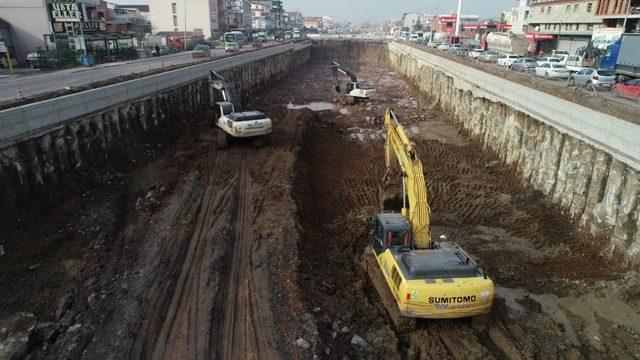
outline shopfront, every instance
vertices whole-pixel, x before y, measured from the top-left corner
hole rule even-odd
[[[546,34],[526,33],[526,36],[529,42],[529,47],[528,51],[532,54],[541,55],[541,56],[550,54],[554,48],[555,42],[555,35],[550,34]]]

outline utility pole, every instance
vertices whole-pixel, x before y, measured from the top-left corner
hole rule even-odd
[[[183,39],[184,47],[184,51],[187,51],[187,2],[188,1],[184,0],[184,30]]]
[[[459,36],[459,33],[461,21],[461,14],[462,0],[458,0],[458,6],[456,20],[456,24],[455,35],[456,37]]]
[[[630,15],[630,10],[631,0],[627,0],[627,7],[625,16],[623,24],[623,33],[625,33],[627,32],[626,29],[627,22]]]
[[[79,25],[80,33],[82,41],[81,40],[81,45],[83,52],[85,56],[87,55],[86,42],[84,35],[82,22],[84,17],[84,7],[76,1],[76,5],[77,5],[80,12]]]

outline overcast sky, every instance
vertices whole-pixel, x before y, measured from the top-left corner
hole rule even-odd
[[[435,14],[449,13],[457,9],[457,0],[282,0],[287,11],[299,10],[306,16],[331,16],[337,21],[344,21],[361,22],[368,21],[376,23],[402,17],[403,13],[415,11]],[[513,7],[515,0],[463,0],[463,14],[475,14],[483,18],[498,18],[502,10],[507,10]],[[114,2],[121,4],[148,4],[148,0],[115,0]]]

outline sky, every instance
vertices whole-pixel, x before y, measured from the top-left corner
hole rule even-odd
[[[304,16],[322,16],[327,15],[333,17],[335,21],[366,22],[378,23],[388,20],[401,18],[405,12],[421,12],[433,14],[449,13],[457,10],[457,0],[283,0],[284,6],[287,11],[300,10]],[[501,11],[510,9],[515,5],[515,0],[463,0],[462,14],[476,14],[483,18],[499,18]],[[121,4],[148,4],[148,0],[115,0],[114,2]]]

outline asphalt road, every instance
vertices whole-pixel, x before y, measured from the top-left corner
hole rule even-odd
[[[201,58],[193,59],[191,52],[184,52],[165,56],[129,61],[103,64],[90,68],[83,67],[57,71],[39,73],[35,75],[0,77],[0,102],[16,99],[18,88],[23,97],[27,97],[40,94],[61,90],[67,87],[76,87],[125,75],[133,74],[175,65],[194,63],[202,60]],[[213,49],[211,53],[211,59],[225,55],[224,49]],[[254,49],[250,45],[244,47],[239,51],[244,52]],[[275,44],[271,42],[264,45],[267,46]]]

